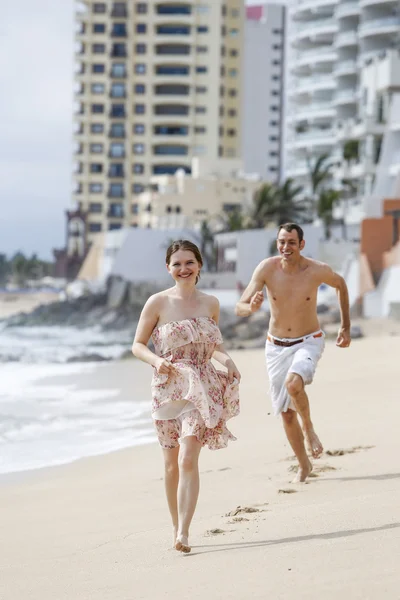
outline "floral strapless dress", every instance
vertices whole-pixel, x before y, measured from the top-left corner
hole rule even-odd
[[[211,361],[212,355],[216,347],[223,342],[221,332],[213,319],[208,317],[197,317],[170,322],[154,329],[152,337],[156,354],[166,359],[174,364],[175,370],[172,375],[160,374],[154,369],[152,384],[152,415],[155,421],[159,440],[162,448],[174,448],[179,444],[179,440],[188,435],[195,435],[203,446],[207,445],[211,449],[226,448],[228,441],[236,439],[226,426],[226,421],[239,414],[239,383],[235,380],[229,384],[226,373],[216,370]]]

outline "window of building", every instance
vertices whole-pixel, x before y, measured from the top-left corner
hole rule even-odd
[[[90,203],[89,206],[89,212],[94,213],[101,213],[103,208],[101,203]]]
[[[279,44],[275,44],[272,46],[273,50],[279,50],[283,47]]]
[[[236,109],[229,109],[228,112],[228,116],[231,117],[235,117],[237,116],[237,112]]]
[[[220,97],[224,97],[225,93],[225,86],[221,85],[220,88]]]
[[[273,28],[272,33],[278,35],[282,34],[283,30],[282,32],[282,29],[274,29]]]
[[[134,88],[134,92],[137,94],[145,94],[146,90],[146,86],[143,84],[135,84]]]
[[[233,28],[229,30],[229,36],[232,37],[237,37],[239,34],[239,30],[237,28]]]
[[[92,44],[92,52],[95,54],[105,53],[105,44]]]
[[[280,111],[279,110],[279,106],[273,105],[271,107],[270,105],[270,110],[274,112]]]
[[[105,90],[105,85],[100,83],[95,83],[91,85],[91,90],[92,94],[103,94]]]
[[[123,138],[125,137],[125,129],[124,125],[125,124],[115,123],[111,125],[110,133],[110,137]]]
[[[139,14],[146,14],[147,12],[147,3],[143,2],[140,2],[136,4],[136,13]]]
[[[125,116],[125,105],[123,104],[112,104],[111,107],[110,116],[113,118],[124,118]]]
[[[280,94],[280,92],[276,90],[272,90],[271,93],[272,96],[279,96]]]
[[[179,205],[175,207],[175,211],[177,214],[181,213],[181,208]]]
[[[100,134],[104,132],[104,125],[101,123],[92,123],[90,129],[92,134]]]
[[[240,10],[238,9],[231,9],[231,16],[235,18],[236,18],[240,16]]]
[[[137,54],[145,54],[147,50],[147,45],[143,43],[139,43],[141,44],[136,44],[135,49],[135,50]]]
[[[125,23],[114,23],[112,29],[111,35],[115,37],[125,37],[127,36],[127,32],[126,25]]]
[[[229,137],[233,137],[236,136],[236,130],[232,128],[233,129],[229,129],[227,130],[227,134]]]
[[[223,117],[225,113],[225,110],[223,106],[220,106],[219,113],[220,117]]]
[[[143,23],[138,23],[136,26],[136,33],[146,33],[147,31],[147,25]]]
[[[159,75],[188,75],[190,71],[189,66],[177,65],[160,65],[156,67],[156,74]]]
[[[279,138],[276,136],[269,136],[269,140],[272,141],[278,141]]]
[[[229,92],[229,96],[232,97],[236,97],[237,95],[237,90],[235,89],[230,89]]]
[[[167,213],[171,213],[172,212],[172,208],[171,205],[167,205],[166,207],[166,211]]]
[[[131,210],[132,214],[137,215],[139,212],[139,205],[137,203],[133,203],[131,207]]]
[[[236,69],[229,69],[228,73],[230,77],[237,77],[238,73],[238,70]]]
[[[92,104],[91,107],[91,112],[94,114],[100,114],[104,112],[104,104]]]
[[[132,190],[133,194],[138,195],[136,194],[140,194],[144,192],[144,188],[143,184],[135,183],[134,185],[133,183]]]
[[[224,128],[225,127],[221,126],[219,128],[219,135],[221,138],[224,134]]]
[[[100,223],[89,223],[89,232],[93,233],[96,232],[100,232],[102,229],[102,224]]]
[[[133,130],[135,134],[137,134],[141,135],[145,133],[145,125],[143,124],[135,124]]]
[[[92,72],[95,73],[104,73],[105,71],[105,65],[103,64],[92,64]]]
[[[99,154],[103,152],[103,144],[91,144],[90,147],[90,152],[94,154]]]
[[[145,114],[145,108],[146,108],[144,104],[135,104],[134,106],[134,110],[135,114]]]
[[[226,53],[226,48],[223,44],[221,47],[221,57],[225,57]]]
[[[122,228],[122,224],[118,223],[110,223],[108,227],[109,230],[118,230]],[[114,215],[109,215],[112,216]]]
[[[224,65],[223,64],[220,68],[220,76],[223,77],[225,76],[226,70]]]
[[[146,65],[142,63],[137,63],[135,66],[135,73],[140,74],[145,74],[146,72]]]
[[[270,126],[278,126],[278,121],[272,120],[270,122]]]
[[[197,53],[207,53],[208,51],[208,47],[206,46],[197,46],[196,49]]]
[[[222,26],[221,27],[221,37],[222,37],[226,36],[226,26],[224,25]]]
[[[111,56],[114,57],[125,57],[127,56],[126,45],[127,44],[121,43],[115,43],[112,45]]]
[[[197,67],[196,68],[196,73],[207,73],[207,69],[208,70],[206,66],[199,66]]]
[[[103,189],[103,187],[101,183],[90,183],[89,186],[89,193],[102,193]]]
[[[272,80],[277,81],[281,80],[280,79],[280,76],[278,75],[273,75],[272,78]]]
[[[206,127],[201,126],[197,126],[196,128],[195,126],[195,134],[205,134],[206,132]]]
[[[197,33],[208,33],[209,29],[208,26],[200,25],[202,26],[197,26]]]
[[[111,197],[117,197],[119,198],[124,197],[124,191],[123,184],[119,183],[111,183],[109,187],[108,196]]]
[[[126,17],[127,15],[127,3],[125,2],[114,2],[113,4],[112,13],[111,13],[113,17]]]
[[[125,155],[125,151],[124,144],[120,143],[111,143],[110,148],[110,156],[114,158],[118,158],[126,156]]]
[[[271,172],[277,172],[278,170],[278,168],[274,166],[270,166],[268,170]]]
[[[111,68],[111,76],[114,77],[126,77],[127,74],[126,67],[125,63],[114,63]]]
[[[108,176],[111,177],[124,177],[124,167],[123,163],[114,163],[110,164],[109,169]]]
[[[94,3],[93,6],[93,12],[98,14],[105,13],[106,11],[106,4],[104,3]]]
[[[237,57],[239,53],[237,49],[231,49],[229,53],[231,57]]]
[[[197,13],[202,14],[208,14],[210,10],[210,7],[207,5],[198,5],[196,8]]]
[[[95,23],[93,25],[93,33],[105,33],[105,24]]]
[[[122,98],[126,96],[126,89],[125,84],[121,83],[113,83],[111,87],[111,94],[110,92],[111,97],[116,98]]]
[[[134,163],[133,166],[132,170],[134,174],[143,174],[144,172],[144,164],[142,163]]]
[[[273,60],[272,63],[272,65],[277,66],[278,66],[282,63],[278,60]]]
[[[93,173],[102,173],[103,171],[103,164],[101,163],[91,163],[90,166],[90,172]]]
[[[137,155],[142,154],[144,154],[145,149],[144,144],[138,143],[133,145],[133,153]]]
[[[206,112],[206,107],[202,106],[196,106],[195,111],[196,114],[205,114]]]
[[[276,157],[278,156],[278,152],[274,151],[270,151],[269,154],[270,157]]]
[[[205,86],[196,86],[196,93],[202,94],[200,93],[206,93],[207,91],[207,87]]]

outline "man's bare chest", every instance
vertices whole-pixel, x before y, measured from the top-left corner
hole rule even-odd
[[[271,301],[280,305],[303,305],[307,303],[311,303],[316,298],[318,287],[314,278],[304,273],[300,273],[295,275],[290,275],[280,274],[271,278],[268,285],[268,295]]]

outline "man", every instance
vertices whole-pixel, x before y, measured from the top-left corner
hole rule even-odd
[[[348,290],[344,279],[325,264],[302,256],[301,252],[305,245],[303,230],[295,222],[279,226],[277,242],[279,256],[269,258],[261,262],[254,271],[251,281],[236,306],[236,315],[246,317],[259,310],[264,300],[262,289],[266,286],[271,315],[268,335],[266,343],[266,357],[274,415],[282,414],[284,428],[288,439],[300,465],[294,482],[305,482],[312,470],[312,464],[307,455],[304,439],[309,453],[317,459],[323,451],[322,445],[314,430],[310,414],[310,406],[304,386],[312,382],[318,361],[324,350],[324,335],[320,328],[317,313],[317,294],[320,284],[326,284],[336,289],[340,306],[341,322],[336,344],[340,349],[350,346],[350,324]],[[300,415],[302,423],[301,429],[296,412]]]

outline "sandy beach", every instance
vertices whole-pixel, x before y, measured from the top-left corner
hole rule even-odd
[[[0,292],[0,320],[21,312],[29,313],[39,306],[45,304],[57,301],[59,298],[59,293],[51,291],[45,292],[38,291],[38,292],[33,291],[26,293],[17,292]]]
[[[399,391],[398,381],[400,337],[380,328],[376,334],[353,342],[350,350],[340,350],[328,343],[310,391],[314,424],[327,452],[314,464],[316,476],[306,485],[291,485],[293,460],[279,420],[271,415],[263,350],[238,351],[233,355],[242,372],[240,417],[230,422],[230,428],[239,439],[223,451],[201,453],[201,497],[191,530],[192,553],[184,556],[171,549],[171,530],[162,481],[163,469],[161,453],[157,443],[75,462],[64,466],[5,477],[0,491],[0,600],[156,600],[182,598],[236,599],[375,600],[400,598],[399,550],[400,546]],[[109,366],[122,389],[135,392],[131,375],[131,361]],[[143,375],[136,388],[145,389],[150,381],[151,371],[143,364]]]

